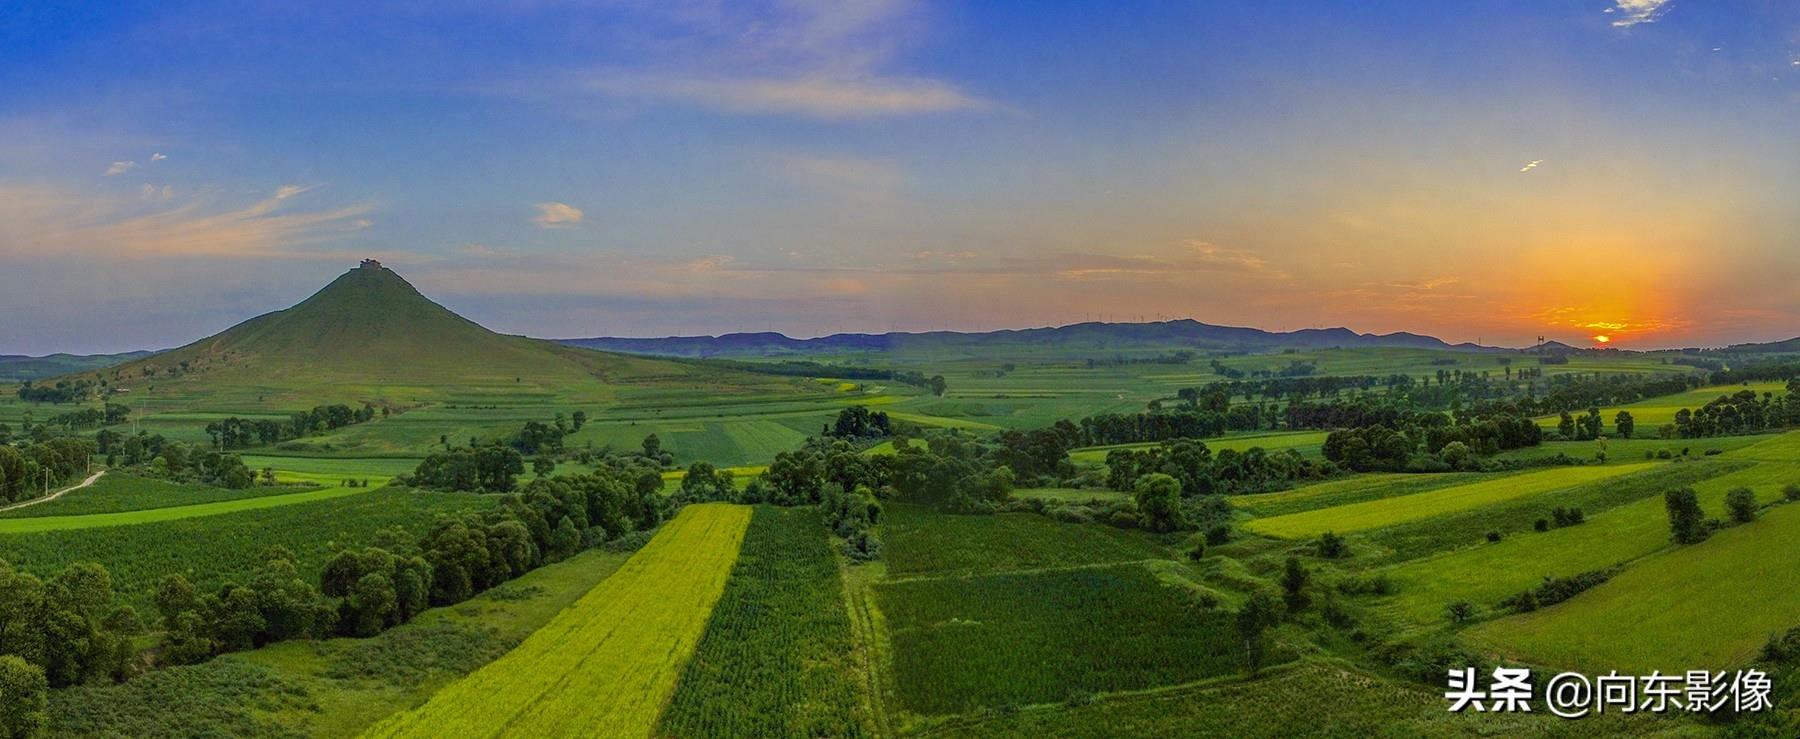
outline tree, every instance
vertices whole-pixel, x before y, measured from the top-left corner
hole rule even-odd
[[[1697,501],[1697,495],[1691,487],[1684,486],[1665,492],[1665,504],[1669,519],[1672,537],[1676,543],[1691,544],[1704,540],[1708,535],[1704,520],[1704,516]]]
[[[1253,676],[1257,674],[1265,661],[1267,649],[1265,631],[1280,620],[1279,607],[1275,599],[1265,591],[1259,590],[1252,593],[1234,617],[1234,628],[1245,651],[1245,662],[1248,672]]]
[[[18,655],[0,656],[0,739],[22,739],[35,735],[47,722],[48,683],[43,668],[27,662]]]
[[[533,461],[533,470],[536,475],[540,477],[548,476],[553,473],[557,466],[555,460],[547,456],[538,456]]]
[[[571,416],[573,430],[578,432],[587,423],[587,414],[582,410],[575,410]]]
[[[1757,502],[1754,492],[1746,487],[1737,487],[1728,491],[1725,498],[1726,508],[1733,521],[1740,523],[1748,523],[1755,519],[1757,512]]]
[[[942,375],[934,375],[928,380],[929,388],[935,396],[943,396],[947,390],[947,383],[945,379]]]
[[[1304,590],[1310,579],[1310,574],[1304,567],[1298,557],[1290,555],[1286,560],[1280,582],[1284,593],[1284,602],[1290,614],[1302,611],[1311,603]]]
[[[643,456],[654,460],[660,458],[662,450],[660,439],[654,432],[646,436],[642,442],[642,452]]]
[[[1160,473],[1152,473],[1140,477],[1135,484],[1135,497],[1138,510],[1146,529],[1156,532],[1170,532],[1185,527],[1186,523],[1181,504],[1181,486],[1173,477]]]
[[[1444,446],[1439,453],[1441,460],[1454,470],[1462,470],[1467,469],[1473,460],[1473,456],[1467,445],[1460,441],[1452,441]]]
[[[1800,483],[1789,483],[1783,489],[1783,496],[1785,500],[1791,502],[1800,501]]]
[[[1620,437],[1629,439],[1633,436],[1635,429],[1635,420],[1629,411],[1621,410],[1615,415],[1615,427]]]

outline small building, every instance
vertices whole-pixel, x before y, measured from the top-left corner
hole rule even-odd
[[[374,259],[363,259],[360,264],[360,269],[367,270],[380,270],[383,268],[380,262]]]

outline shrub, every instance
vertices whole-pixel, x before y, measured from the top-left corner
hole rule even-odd
[[[1200,561],[1207,555],[1207,546],[1205,540],[1202,539],[1195,542],[1193,547],[1188,554],[1189,559],[1193,561]]]
[[[1229,526],[1224,524],[1219,524],[1211,527],[1206,531],[1205,538],[1206,543],[1210,545],[1221,545],[1229,542],[1231,538],[1231,530]]]
[[[1784,487],[1783,492],[1784,499],[1790,502],[1800,501],[1800,483],[1790,483]]]
[[[1502,540],[1502,534],[1497,531],[1491,530],[1486,533],[1486,540],[1490,543],[1496,543]]]
[[[1733,521],[1739,523],[1748,523],[1755,519],[1757,511],[1757,502],[1754,492],[1746,487],[1736,487],[1727,492],[1725,501],[1728,512]]]
[[[1535,520],[1533,527],[1536,532],[1545,532],[1550,528],[1549,521],[1544,518],[1539,518]]]
[[[1455,624],[1465,623],[1475,618],[1478,612],[1477,607],[1468,601],[1456,601],[1447,605],[1446,614],[1450,621]]]
[[[1333,532],[1328,531],[1321,535],[1316,548],[1319,556],[1331,559],[1339,559],[1349,556],[1350,552],[1347,543],[1343,537]]]

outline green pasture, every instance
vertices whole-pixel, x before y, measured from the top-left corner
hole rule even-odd
[[[1756,464],[1748,467],[1722,462],[1668,470],[1645,498],[1591,516],[1582,524],[1540,532],[1518,533],[1497,543],[1481,545],[1406,563],[1384,571],[1399,589],[1389,610],[1412,625],[1441,622],[1446,604],[1464,599],[1486,610],[1495,607],[1500,600],[1535,586],[1545,577],[1564,577],[1630,563],[1671,546],[1667,517],[1660,491],[1691,483],[1706,513],[1723,517],[1725,492],[1739,486],[1750,487],[1764,504],[1780,499],[1782,485],[1800,481],[1800,462]],[[1540,516],[1549,519],[1548,505]]]
[[[1785,395],[1785,382],[1752,382],[1739,385],[1707,386],[1677,394],[1651,398],[1634,403],[1600,409],[1606,433],[1613,433],[1616,414],[1621,410],[1630,411],[1636,427],[1636,435],[1653,436],[1660,425],[1672,423],[1677,412],[1682,409],[1695,410],[1720,397],[1731,395],[1743,390],[1750,390],[1759,396],[1768,393],[1778,396]],[[1547,428],[1555,428],[1559,417],[1550,416],[1539,419],[1539,424]],[[1581,416],[1583,412],[1570,412],[1575,416]]]
[[[1406,496],[1387,498],[1251,521],[1246,526],[1249,530],[1280,538],[1300,538],[1314,536],[1330,531],[1345,533],[1374,529],[1472,509],[1554,491],[1648,469],[1653,466],[1651,462],[1607,467],[1566,467],[1484,480]]]
[[[1533,663],[1598,672],[1615,669],[1630,674],[1648,674],[1652,669],[1675,673],[1693,669],[1721,670],[1743,665],[1771,638],[1795,626],[1795,614],[1800,613],[1800,571],[1787,555],[1800,547],[1800,505],[1782,504],[1766,510],[1757,521],[1722,530],[1700,544],[1673,547],[1640,561],[1612,579],[1563,604],[1482,624],[1466,632],[1473,643],[1499,654]]]
[[[0,520],[0,535],[17,534],[149,524],[191,518],[212,516],[322,501],[370,492],[374,488],[352,488],[338,487],[289,492],[185,505],[139,509],[125,509],[115,512],[11,518]]]
[[[1423,492],[1495,477],[1474,473],[1368,473],[1307,485],[1281,492],[1233,496],[1227,498],[1233,506],[1259,517],[1271,517]]]

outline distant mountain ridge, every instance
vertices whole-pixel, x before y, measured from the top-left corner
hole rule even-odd
[[[64,353],[56,353],[44,356],[0,355],[0,382],[16,382],[102,369],[148,356],[154,352],[148,351],[134,351],[114,354],[79,355]]]
[[[1493,352],[1513,350],[1467,343],[1451,344],[1434,337],[1406,332],[1383,334],[1359,333],[1343,327],[1276,332],[1253,328],[1213,325],[1190,319],[1137,323],[1086,322],[1062,326],[977,332],[937,331],[933,332],[843,333],[808,339],[797,339],[775,332],[735,333],[721,335],[650,338],[593,337],[559,340],[568,345],[627,353],[690,357],[741,356],[822,353],[837,351],[888,351],[907,348],[954,347],[1004,342],[1100,349],[1143,347],[1186,347],[1217,350],[1246,350],[1384,347]]]

